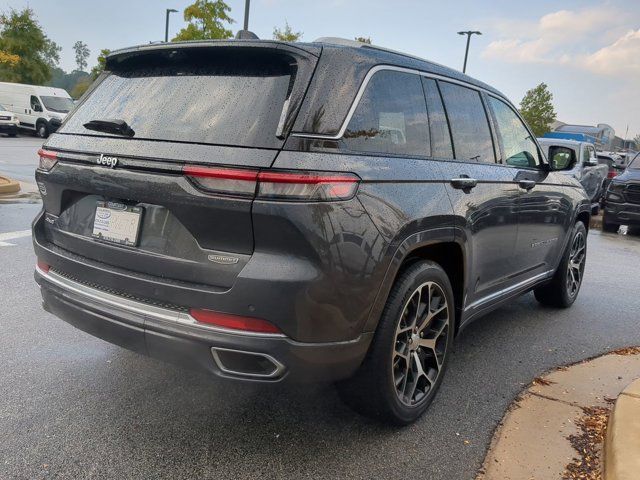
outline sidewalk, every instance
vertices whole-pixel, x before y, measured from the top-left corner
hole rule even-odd
[[[7,177],[0,175],[0,195],[7,194],[14,194],[20,191],[20,186],[19,182],[13,180]]]
[[[36,184],[31,183],[16,181],[0,174],[0,204],[5,203],[32,203],[40,201],[41,197]]]
[[[614,439],[607,437],[607,477],[603,477],[603,448],[609,416],[616,401],[615,425],[624,426],[632,425],[629,420],[629,403],[637,400],[638,410],[632,410],[637,425],[640,421],[640,399],[623,395],[626,399],[615,401],[621,392],[636,379],[640,378],[640,347],[619,350],[569,367],[562,367],[536,379],[512,404],[496,431],[484,463],[476,480],[532,480],[583,479],[628,480],[640,477],[639,470],[633,470],[634,477],[609,474],[614,458],[618,470],[623,471],[629,458],[640,462],[640,451],[631,446],[623,452],[621,444],[630,445],[628,438],[635,433],[640,449],[640,431],[626,429],[625,438],[615,434],[619,427],[610,436],[621,437]],[[626,411],[618,410],[624,401]]]

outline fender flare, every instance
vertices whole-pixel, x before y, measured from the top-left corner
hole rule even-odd
[[[442,226],[412,233],[401,242],[393,250],[388,266],[373,303],[362,331],[365,332],[375,332],[391,289],[400,270],[407,257],[413,252],[422,247],[436,245],[446,243],[455,243],[459,245],[464,256],[466,252],[464,247],[461,243],[461,239],[455,233],[457,229],[453,226]],[[396,243],[392,242],[390,251]]]

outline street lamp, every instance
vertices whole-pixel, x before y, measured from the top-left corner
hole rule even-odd
[[[243,30],[248,31],[249,27],[248,28],[249,22],[249,21],[250,0],[245,0],[245,7],[244,22],[244,26]]]
[[[466,73],[466,70],[468,55],[470,43],[470,39],[473,34],[481,35],[483,34],[479,31],[459,31],[461,32],[456,32],[460,35],[467,35],[466,49],[465,53],[463,69],[463,73]]]
[[[178,11],[174,9],[166,9],[166,15],[165,34],[165,42],[168,42],[169,18],[170,13],[177,13]]]

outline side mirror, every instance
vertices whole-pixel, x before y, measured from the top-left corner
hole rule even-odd
[[[573,149],[561,146],[550,146],[549,151],[550,167],[552,171],[572,170],[577,160],[575,152]]]
[[[591,159],[584,162],[584,166],[590,167],[594,167],[598,165],[598,163],[596,160],[592,159]]]

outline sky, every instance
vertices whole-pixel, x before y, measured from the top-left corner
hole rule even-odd
[[[640,0],[591,1],[587,0],[453,0],[443,1],[421,0],[251,0],[250,29],[261,38],[271,38],[274,26],[283,27],[286,20],[295,31],[303,31],[303,42],[329,36],[352,38],[359,36],[371,37],[373,44],[405,52],[461,70],[464,56],[465,38],[455,33],[461,30],[479,30],[483,34],[472,38],[467,73],[497,88],[518,105],[527,90],[545,81],[553,94],[558,119],[566,123],[588,124],[607,123],[623,138],[628,127],[629,139],[640,132]],[[89,66],[93,66],[100,49],[110,49],[163,40],[166,8],[174,8],[180,11],[171,15],[169,38],[185,25],[181,12],[193,0],[0,0],[0,11],[32,7],[47,36],[63,47],[60,66],[67,71],[75,69],[73,45],[78,39],[87,43],[91,51]],[[227,0],[235,23],[230,27],[234,32],[242,27],[245,0]]]

